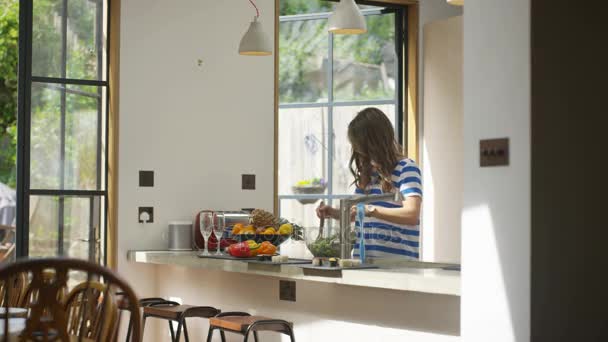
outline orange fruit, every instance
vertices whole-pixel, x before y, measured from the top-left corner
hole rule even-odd
[[[232,229],[232,234],[234,235],[238,235],[244,229],[244,225],[239,223],[238,223],[234,225]]]

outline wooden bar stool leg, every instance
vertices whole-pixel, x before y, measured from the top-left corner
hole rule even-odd
[[[212,326],[210,326],[208,331],[207,342],[211,342],[212,340],[214,329]]]
[[[293,330],[293,329],[290,325],[288,330],[289,332],[290,340],[291,342],[295,342],[295,336]]]
[[[126,341],[127,342],[129,342],[131,338],[132,327],[133,321],[131,315],[130,316],[127,330]]]
[[[142,334],[141,332],[142,338],[141,336],[142,341],[144,340],[145,328],[147,316],[145,315],[143,316],[142,325]]]
[[[178,324],[176,336],[175,341],[178,342],[180,341],[181,333],[183,322],[185,320],[181,319],[178,322]]]
[[[172,323],[174,322],[170,320],[168,320],[169,327],[171,335],[171,340],[174,342],[176,342],[174,329]]]
[[[189,342],[189,337],[187,328],[186,319],[183,320],[183,325],[185,341],[188,342]]]

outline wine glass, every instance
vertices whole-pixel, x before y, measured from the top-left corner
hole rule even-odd
[[[206,256],[210,255],[208,246],[209,244],[209,239],[213,231],[214,223],[214,217],[212,212],[203,212],[200,216],[200,230],[202,235],[204,239],[203,253],[202,255]]]
[[[216,217],[216,223],[213,230],[217,239],[217,250],[215,254],[216,255],[221,255],[221,240],[224,233],[225,227],[225,218],[224,214],[217,214]]]

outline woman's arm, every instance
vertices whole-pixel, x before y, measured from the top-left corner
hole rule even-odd
[[[332,207],[328,205],[326,205],[322,203],[316,210],[317,216],[320,218],[332,218],[338,220],[339,220],[339,210],[335,209]]]
[[[419,225],[421,202],[421,198],[417,196],[412,196],[406,198],[403,202],[403,208],[386,208],[377,206],[373,206],[373,210],[366,212],[369,216],[387,221],[393,223],[405,225]]]
[[[322,204],[316,209],[317,215],[320,218],[331,218],[336,220],[340,220],[340,210],[327,205]],[[351,221],[355,221],[355,216],[356,212],[355,207],[351,207]]]

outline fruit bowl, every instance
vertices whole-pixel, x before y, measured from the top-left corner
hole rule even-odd
[[[252,240],[257,243],[261,243],[266,241],[270,242],[277,247],[292,236],[289,234],[280,235],[282,234],[254,234],[246,233],[244,234],[240,234],[232,235],[232,239],[237,240],[235,241],[242,242]]]

